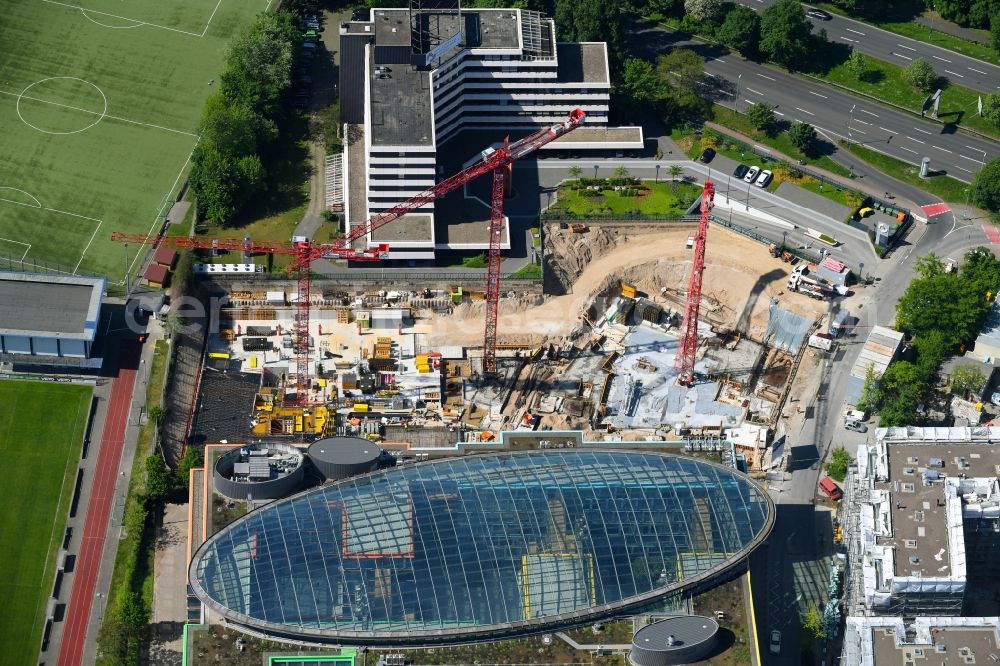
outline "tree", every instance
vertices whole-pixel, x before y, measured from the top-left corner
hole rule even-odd
[[[620,165],[613,170],[613,175],[614,179],[618,184],[623,185],[627,184],[630,179],[630,173],[628,169],[624,165]]]
[[[151,422],[158,427],[162,424],[164,416],[164,410],[158,405],[153,405],[148,411],[148,417]]]
[[[832,450],[829,460],[825,468],[830,477],[840,482],[844,481],[846,477],[848,467],[852,461],[850,454],[841,446]]]
[[[944,18],[966,27],[985,28],[989,25],[990,15],[996,11],[996,5],[995,0],[935,0],[933,6]]]
[[[683,169],[681,166],[674,164],[669,167],[668,171],[671,177],[671,181],[675,181],[683,174]]]
[[[863,79],[869,67],[869,62],[866,56],[856,49],[852,49],[846,63],[847,69],[859,80]]]
[[[192,446],[188,446],[185,450],[184,454],[178,464],[175,474],[175,487],[182,492],[186,492],[188,488],[190,472],[191,469],[200,467],[203,463],[203,458],[200,450]]]
[[[699,21],[712,21],[720,15],[723,4],[722,0],[684,0],[684,4],[685,12],[693,18]]]
[[[963,398],[967,396],[971,393],[978,394],[983,388],[987,379],[978,367],[970,364],[957,366],[952,372],[951,379],[953,393]]]
[[[825,637],[823,615],[815,603],[812,603],[801,615],[801,625],[811,640],[817,640]]]
[[[149,622],[150,614],[140,595],[133,591],[126,591],[121,599],[118,611],[118,619],[124,629],[129,632],[136,634],[144,630]]]
[[[616,87],[618,93],[623,97],[626,104],[634,111],[644,108],[658,109],[667,95],[669,88],[662,74],[658,73],[651,63],[638,58],[630,58],[624,61],[620,82]]]
[[[797,122],[788,131],[789,138],[798,149],[807,154],[811,153],[814,147],[817,136],[815,128],[810,124],[802,122]]]
[[[982,96],[982,101],[983,105],[982,112],[983,117],[992,122],[996,127],[1000,128],[1000,91]],[[1000,25],[1000,18],[995,24]]]
[[[572,165],[568,170],[568,174],[571,178],[576,179],[580,179],[583,172],[581,167],[577,165]]]
[[[612,79],[616,79],[625,59],[626,33],[624,12],[622,3],[610,2],[603,0],[555,0],[554,11],[556,24],[562,41],[603,41],[607,43]]]
[[[154,454],[147,458],[145,462],[146,472],[146,487],[145,492],[148,499],[152,501],[158,501],[164,499],[168,494],[171,486],[169,472],[162,457],[158,454]]]
[[[932,251],[926,255],[918,257],[914,263],[914,269],[921,278],[931,278],[944,273],[945,265],[942,259]]]
[[[948,349],[953,349],[974,336],[979,327],[986,305],[982,296],[973,292],[967,284],[955,274],[945,273],[931,277],[914,279],[896,305],[896,328],[918,338],[929,331],[940,331]]]
[[[754,128],[767,134],[770,134],[776,126],[777,118],[772,107],[762,102],[757,102],[750,106],[746,111],[747,118]]]
[[[877,408],[877,400],[878,378],[875,373],[874,364],[869,363],[866,369],[865,378],[861,394],[856,406],[863,412],[867,412],[872,411]]]
[[[669,124],[682,118],[701,118],[708,112],[709,106],[698,85],[704,80],[704,58],[689,49],[675,48],[666,55],[660,56],[657,60],[656,71],[668,87],[662,110],[665,122]]]
[[[180,333],[184,326],[184,322],[180,315],[175,312],[169,312],[164,321],[164,329],[170,337],[172,337]]]
[[[280,108],[280,99],[283,92],[291,86],[292,78],[293,55],[302,38],[290,12],[280,11],[259,14],[254,22],[236,34],[231,41],[226,54],[226,66],[220,78],[220,92],[230,103],[249,107],[262,116],[269,118],[275,118]]]
[[[1000,54],[1000,15],[994,14],[991,19],[990,28],[991,40],[993,48]]]
[[[812,24],[805,18],[804,10],[798,0],[780,0],[762,12],[760,29],[761,35],[760,49],[772,60],[790,69],[807,61],[810,49]]]
[[[716,38],[725,45],[745,55],[756,53],[760,40],[760,29],[761,23],[759,15],[751,9],[743,5],[737,5],[728,12],[724,21],[716,33]]]
[[[1000,158],[995,158],[984,166],[974,177],[971,190],[971,198],[974,204],[995,214],[1000,213]]]
[[[910,63],[904,70],[902,74],[903,79],[914,88],[921,91],[928,92],[933,89],[938,77],[930,63],[922,58],[917,58]]]

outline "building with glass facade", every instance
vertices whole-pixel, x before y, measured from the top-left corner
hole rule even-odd
[[[213,612],[253,631],[300,640],[341,644],[416,645],[496,639],[577,625],[648,606],[669,595],[725,575],[769,535],[775,512],[767,494],[746,476],[728,467],[692,458],[658,453],[572,449],[473,455],[398,467],[316,488],[250,513],[210,538],[193,557],[189,579],[196,594]]]

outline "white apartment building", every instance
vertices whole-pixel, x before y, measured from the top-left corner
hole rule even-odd
[[[605,43],[557,43],[554,21],[536,12],[517,9],[461,9],[457,0],[412,1],[409,9],[372,9],[367,20],[341,24],[341,115],[347,139],[345,215],[352,226],[419,193],[478,158],[480,151],[509,133],[513,139],[538,128],[564,121],[577,106],[587,112],[586,126],[549,145],[548,149],[642,149],[641,128],[608,128],[610,85],[607,49]],[[487,248],[489,207],[470,186],[388,224],[367,237],[369,245],[389,242],[391,259],[432,259],[436,249],[475,250]],[[480,130],[475,139],[448,142],[465,130]],[[510,248],[509,226],[505,225],[503,248]]]

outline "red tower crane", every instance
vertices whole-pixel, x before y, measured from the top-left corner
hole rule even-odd
[[[685,309],[678,346],[679,350],[675,358],[675,368],[678,372],[678,384],[688,386],[692,384],[694,376],[695,358],[698,341],[698,321],[702,289],[702,278],[704,270],[706,239],[710,212],[714,204],[714,184],[708,178],[704,185],[699,226],[695,239],[694,250],[694,257],[687,295]]]
[[[294,237],[291,242],[257,241],[239,238],[178,237],[159,235],[149,236],[114,231],[110,239],[114,241],[177,248],[207,249],[287,255],[295,257],[289,268],[297,273],[298,296],[293,347],[296,354],[296,370],[300,402],[305,399],[308,382],[309,351],[310,267],[314,260],[333,257],[350,261],[375,261],[388,258],[389,244],[380,244],[372,248],[355,248],[354,243],[394,220],[456,189],[490,171],[494,172],[489,229],[489,246],[486,291],[487,308],[484,347],[484,370],[495,372],[496,327],[500,285],[500,250],[503,214],[503,198],[512,163],[581,125],[586,114],[578,108],[571,112],[567,120],[540,130],[513,143],[505,142],[500,148],[484,150],[480,160],[428,189],[348,230],[344,237],[330,243],[314,244],[306,237]]]

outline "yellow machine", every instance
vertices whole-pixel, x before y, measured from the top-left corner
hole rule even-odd
[[[275,403],[273,395],[265,394],[258,394],[255,403],[252,431],[253,436],[312,434],[323,435],[330,420],[330,411],[325,405],[307,406],[286,406]]]

